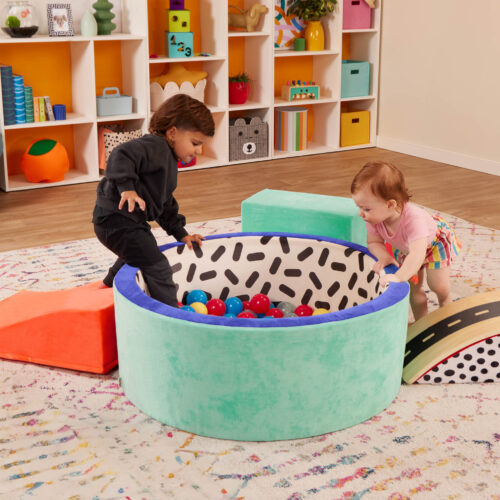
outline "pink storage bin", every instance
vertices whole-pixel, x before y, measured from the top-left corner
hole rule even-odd
[[[343,5],[343,29],[367,29],[371,28],[371,18],[372,10],[364,0],[344,0]]]

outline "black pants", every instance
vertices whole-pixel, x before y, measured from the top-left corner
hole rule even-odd
[[[102,244],[119,257],[109,270],[108,275],[103,279],[104,284],[111,287],[115,276],[119,270],[125,263],[141,270],[143,276],[151,297],[170,306],[178,307],[176,288],[172,278],[172,269],[166,257],[159,249],[155,238],[148,223],[138,223],[124,216],[118,214],[110,216],[100,224],[94,224],[95,234]]]

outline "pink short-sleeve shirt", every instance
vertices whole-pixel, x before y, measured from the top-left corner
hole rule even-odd
[[[393,248],[398,249],[406,253],[409,253],[409,244],[413,241],[423,238],[427,238],[427,246],[429,247],[435,238],[437,231],[437,222],[428,212],[412,203],[408,202],[404,206],[399,223],[393,235],[389,234],[386,227],[383,222],[374,225],[366,222],[367,232],[370,234],[379,235],[384,241],[389,243]]]

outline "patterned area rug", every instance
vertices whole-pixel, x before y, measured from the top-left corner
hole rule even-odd
[[[118,383],[119,370],[100,376],[16,362],[0,360],[0,499],[148,499],[213,500],[398,499],[500,499],[500,384],[415,385],[402,387],[396,399],[385,411],[363,423],[345,430],[306,439],[256,443],[229,441],[200,437],[163,425],[140,412],[125,396]],[[0,254],[0,300],[22,290],[52,290],[72,287],[101,279],[114,257],[94,239],[89,239],[15,251]],[[500,287],[500,232],[442,214],[456,229],[463,243],[463,250],[452,272],[453,297],[460,298]],[[240,231],[240,219],[232,218],[189,225],[188,230],[206,235]],[[170,241],[161,230],[154,230],[160,244]]]

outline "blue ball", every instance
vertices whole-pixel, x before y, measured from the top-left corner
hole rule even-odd
[[[183,310],[192,312],[196,312],[194,308],[188,305],[185,305],[180,308]]]
[[[235,297],[231,297],[227,299],[226,299],[225,303],[226,307],[226,312],[229,313],[233,314],[236,316],[241,312],[243,311],[243,306],[242,302],[239,298]]]
[[[203,290],[196,289],[189,292],[186,299],[187,305],[189,305],[195,302],[200,302],[204,304],[206,304],[208,299],[206,294]]]
[[[236,318],[236,315],[231,313],[226,313],[225,312],[224,317],[231,318]]]

